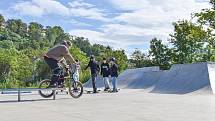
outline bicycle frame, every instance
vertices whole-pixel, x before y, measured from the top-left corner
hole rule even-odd
[[[61,71],[60,72],[60,76],[57,81],[60,82],[58,81],[63,80],[63,84],[65,87],[65,82],[69,82],[69,84],[73,83],[76,81],[73,79],[73,75],[74,73],[70,65],[69,68],[65,68],[61,66],[60,65]]]

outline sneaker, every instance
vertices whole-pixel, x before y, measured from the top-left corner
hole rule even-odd
[[[118,92],[118,89],[115,89],[111,92]]]
[[[105,91],[109,91],[111,89],[108,87],[103,90]]]
[[[110,89],[105,88],[104,91],[108,91]]]
[[[98,91],[93,91],[93,93],[98,93]]]

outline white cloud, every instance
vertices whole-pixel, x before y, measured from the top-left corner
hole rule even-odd
[[[147,41],[149,45],[149,40],[150,40],[155,37],[164,40],[165,44],[169,36],[169,34],[173,32],[172,22],[178,21],[180,19],[190,19],[191,17],[191,13],[199,12],[201,9],[210,7],[209,2],[197,2],[194,0],[167,0],[163,1],[159,0],[125,0],[127,1],[121,0],[111,0],[112,4],[118,9],[125,11],[127,11],[118,16],[113,19],[120,24],[108,25],[105,26],[104,29],[106,28],[106,33],[110,34],[116,38],[120,38],[124,39],[125,37],[125,40],[121,40],[122,42],[126,40],[126,41],[131,44],[131,45],[135,43],[132,42],[136,42],[136,44],[146,43]],[[114,33],[109,33],[112,32]]]
[[[110,2],[112,2],[115,7],[116,8],[124,10],[136,10],[144,8],[148,6],[149,5],[149,1],[145,0],[110,0]]]
[[[92,44],[99,44],[112,45],[116,45],[116,46],[113,47],[117,48],[120,48],[119,46],[117,47],[117,43],[118,45],[119,43],[117,41],[109,39],[104,36],[106,36],[104,32],[100,32],[91,30],[77,29],[75,30],[71,30],[69,33],[72,35],[81,37],[85,37],[89,39]]]
[[[106,15],[104,10],[96,8],[96,6],[95,5],[84,2],[82,0],[78,0],[76,1],[71,2],[67,3],[70,5],[70,14],[77,17],[82,16],[80,17],[85,17],[85,18],[98,20],[106,22],[108,21],[107,15]]]
[[[83,2],[82,0],[76,0],[78,1],[74,1],[69,3],[70,7],[75,8],[83,7],[87,8],[91,8],[96,6],[95,5]]]
[[[46,14],[55,14],[60,15],[67,16],[71,13],[69,13],[69,8],[68,8],[59,2],[52,0],[32,0],[32,3],[38,6],[42,9],[43,9]]]
[[[100,40],[104,40],[102,38],[104,34],[101,32],[94,31],[90,30],[86,30],[76,29],[77,30],[72,30],[69,32],[71,35],[80,36],[84,36],[91,40],[92,43],[96,43],[100,41]]]
[[[131,10],[132,8],[132,11],[127,13],[123,13],[119,16],[118,16],[114,19],[119,22],[124,22],[126,26],[136,26],[141,28],[144,33],[144,31],[150,34],[156,34],[160,33],[160,35],[168,36],[169,32],[171,32],[172,28],[171,23],[180,19],[190,19],[191,17],[191,13],[197,12],[201,10],[203,8],[208,8],[209,6],[208,2],[204,3],[199,3],[194,0],[167,0],[163,1],[157,0],[129,0],[122,2],[121,4],[122,0],[113,0],[112,2],[116,7],[117,5],[120,9],[127,10]],[[144,6],[143,6],[141,2],[142,2],[148,5]]]
[[[40,17],[44,15],[48,15],[50,14],[63,16],[72,17],[79,17],[91,19],[93,20],[108,21],[108,20],[104,11],[97,8],[95,7],[97,6],[87,3],[86,3],[80,0],[71,2],[68,3],[68,6],[66,6],[59,2],[54,0],[32,0],[30,1],[24,1],[16,3],[12,8],[14,10],[22,15],[24,15]]]
[[[26,15],[35,16],[40,17],[45,14],[55,14],[64,16],[68,16],[69,14],[69,9],[59,2],[52,0],[33,0],[31,1],[23,1],[16,4],[12,7],[13,9],[21,14]]]
[[[122,11],[122,13],[112,19],[112,23],[106,24],[98,28],[101,32],[96,31],[86,30],[80,30],[76,31],[76,30],[69,32],[74,35],[75,35],[88,37],[92,43],[99,43],[108,44],[106,40],[109,40],[109,44],[114,47],[126,49],[128,55],[132,50],[131,45],[133,48],[143,46],[142,50],[147,51],[149,46],[149,42],[152,38],[156,37],[163,40],[166,45],[168,37],[169,39],[169,34],[173,32],[172,22],[178,21],[180,19],[191,19],[191,14],[199,11],[204,8],[209,8],[209,2],[197,2],[194,0],[154,0],[110,0],[117,10],[118,9]]]
[[[115,49],[124,49],[127,55],[130,56],[134,49],[131,47],[128,46],[140,46],[140,45],[144,46],[148,46],[145,40],[143,39],[146,39],[141,37],[143,36],[136,36],[136,39],[138,40],[142,40],[144,41],[140,41],[135,41],[134,36],[126,35],[128,36],[122,35],[123,36],[115,35],[111,35],[110,33],[94,31],[93,30],[77,29],[79,30],[75,29],[77,30],[71,30],[69,33],[74,36],[84,37],[88,38],[91,43],[93,44],[97,44],[108,45],[114,48]],[[145,52],[148,50],[145,48],[138,48]]]
[[[19,12],[21,14],[26,15],[30,15],[39,17],[43,15],[44,14],[44,10],[39,7],[40,6],[35,5],[30,2],[21,2],[19,3],[18,3],[15,5],[13,7],[14,10]]]
[[[106,22],[108,22],[108,19],[104,16],[107,16],[102,12],[103,11],[96,8],[89,8],[91,9],[87,8],[71,8],[70,10],[70,14],[77,17],[81,17],[80,16],[85,18],[103,21]]]
[[[89,26],[87,27],[91,26],[92,28],[92,25],[84,22],[78,21],[74,19],[70,19],[72,20],[64,20],[64,22],[70,23],[76,26]]]

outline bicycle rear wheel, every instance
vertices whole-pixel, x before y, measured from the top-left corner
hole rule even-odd
[[[54,92],[53,90],[48,89],[51,81],[50,79],[44,79],[46,80],[42,80],[39,85],[39,88],[43,90],[40,90],[38,91],[41,96],[45,98],[49,98],[53,96]],[[45,90],[46,89],[48,90]]]
[[[75,81],[73,82],[72,83],[69,87],[69,94],[74,98],[78,98],[82,96],[83,92],[83,87],[82,83],[78,81],[76,83]]]

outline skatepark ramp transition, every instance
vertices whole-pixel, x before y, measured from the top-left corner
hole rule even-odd
[[[118,80],[118,86],[119,88],[140,89],[147,89],[148,92],[154,93],[175,94],[185,94],[193,92],[202,92],[211,93],[215,94],[215,63],[209,62],[200,62],[202,63],[184,64],[178,64],[174,65],[169,69],[171,70],[159,70],[159,67],[148,67],[136,69],[128,69],[119,75]],[[101,77],[100,76],[97,80],[97,86],[100,87],[104,87],[104,82],[103,82]],[[88,82],[83,85],[86,87],[92,87],[91,84],[91,80],[88,81]]]
[[[144,80],[143,76],[145,73],[146,72],[155,72],[160,71],[159,68],[160,67],[146,67],[144,68],[132,69],[128,69],[124,71],[124,72],[119,75],[118,80],[121,80],[119,81],[118,82],[118,87],[121,88],[137,88],[137,87],[141,88],[141,86],[142,86],[146,87],[145,83],[144,85],[136,85],[136,83],[142,80],[143,78]],[[104,81],[103,81],[101,76],[100,76],[98,77],[97,78],[96,85],[99,89],[100,88],[104,87]],[[84,86],[84,87],[88,87],[86,88],[92,87],[92,83],[91,79],[85,83]],[[151,81],[148,84],[153,82]],[[111,85],[111,82],[110,83]],[[131,86],[128,86],[129,85]]]

